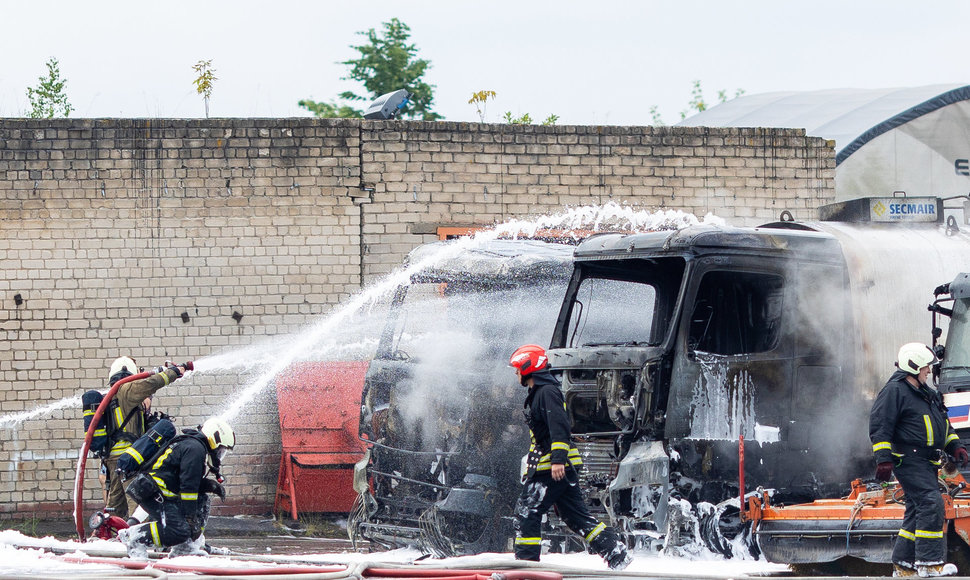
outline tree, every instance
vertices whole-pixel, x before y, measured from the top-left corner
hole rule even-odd
[[[467,103],[474,105],[482,123],[486,122],[486,106],[489,99],[495,99],[497,95],[496,91],[486,90],[482,90],[474,93]],[[518,117],[514,117],[510,111],[506,111],[503,116],[506,123],[511,124],[532,124],[533,120],[530,114],[526,113]],[[559,115],[551,114],[540,124],[545,125],[555,125],[559,118]]]
[[[496,91],[488,90],[481,90],[476,92],[475,92],[469,100],[468,103],[474,105],[482,123],[487,122],[487,113],[486,115],[487,101],[490,99],[495,99],[497,95]]]
[[[73,108],[70,104],[64,91],[65,79],[60,79],[59,65],[58,60],[52,57],[46,63],[48,73],[46,77],[39,77],[39,85],[35,88],[27,87],[27,96],[31,106],[31,110],[28,114],[28,118],[53,118],[59,114],[68,117]]]
[[[205,117],[209,118],[209,103],[214,81],[218,80],[211,66],[212,60],[200,60],[193,66],[193,70],[198,74],[197,78],[193,81],[196,87],[197,93],[203,95],[205,110]]]
[[[517,125],[526,124],[532,124],[533,120],[528,112],[518,117],[514,117],[510,111],[506,111],[503,116],[503,119],[509,124]],[[559,118],[559,115],[551,114],[539,124],[546,126],[555,125]]]
[[[369,95],[360,95],[350,91],[342,92],[339,97],[352,102],[371,101],[380,96],[403,88],[411,94],[408,105],[402,112],[403,117],[436,120],[443,118],[432,111],[434,86],[423,82],[422,77],[430,66],[430,62],[416,57],[418,48],[413,44],[409,44],[410,28],[396,18],[383,23],[383,31],[379,34],[374,28],[356,34],[367,37],[368,43],[351,47],[360,53],[360,57],[339,63],[350,67],[350,73],[341,79],[360,81],[368,91]],[[361,116],[361,112],[349,106],[303,99],[298,104],[319,116]]]
[[[363,116],[363,112],[347,105],[339,105],[335,103],[318,102],[308,99],[298,101],[298,105],[310,111],[315,117],[326,118],[359,118]]]
[[[685,119],[688,115],[694,112],[701,112],[709,108],[704,97],[700,79],[692,82],[691,97],[688,103],[688,108],[680,112],[680,116],[681,120]],[[656,105],[652,105],[649,110],[652,120],[652,125],[661,126],[665,125]],[[718,102],[721,103],[728,101],[727,91],[723,89],[718,91]],[[737,89],[732,98],[736,98],[744,94],[744,89]]]

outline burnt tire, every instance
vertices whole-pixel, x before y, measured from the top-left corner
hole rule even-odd
[[[706,547],[713,552],[722,555],[727,558],[735,557],[735,540],[741,537],[749,555],[757,559],[760,555],[760,551],[751,536],[751,523],[741,521],[738,500],[727,500],[715,506],[711,510],[700,517],[700,535]]]

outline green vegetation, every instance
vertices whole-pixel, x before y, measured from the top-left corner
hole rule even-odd
[[[405,88],[411,95],[408,105],[401,113],[404,118],[428,120],[437,120],[443,118],[432,110],[435,87],[423,81],[422,77],[430,66],[430,62],[424,59],[417,58],[417,47],[410,42],[410,27],[396,18],[383,23],[383,30],[379,33],[373,29],[356,33],[366,37],[368,43],[351,47],[359,53],[359,57],[341,62],[350,68],[348,76],[341,79],[361,82],[369,93],[362,95],[348,90],[338,95],[343,100],[352,102],[371,101],[384,94]],[[346,103],[328,102],[318,102],[304,98],[297,103],[318,117],[362,117],[361,111]]]
[[[64,88],[66,80],[60,77],[58,60],[52,57],[46,63],[48,74],[38,78],[39,83],[36,88],[32,87],[27,87],[27,96],[31,106],[31,110],[28,114],[28,118],[45,118],[49,119],[58,116],[68,117],[73,108],[68,101]]]
[[[214,81],[218,79],[214,74],[214,70],[211,65],[212,60],[200,60],[193,66],[193,70],[198,74],[197,78],[193,81],[198,94],[203,95],[205,110],[205,117],[209,118],[209,103]]]

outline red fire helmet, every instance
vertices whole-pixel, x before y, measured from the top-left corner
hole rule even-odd
[[[548,364],[548,359],[545,352],[545,349],[538,345],[531,344],[518,347],[510,358],[510,365],[518,369],[522,377],[526,376],[536,371],[544,369]]]

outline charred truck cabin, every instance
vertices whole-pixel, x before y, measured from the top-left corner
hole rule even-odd
[[[738,499],[738,441],[743,435],[747,474],[759,485],[775,488],[795,501],[839,493],[868,466],[868,446],[861,393],[851,385],[855,362],[847,267],[838,239],[796,224],[780,223],[754,229],[697,225],[674,232],[593,236],[576,249],[574,271],[556,325],[549,354],[553,368],[560,372],[575,441],[586,465],[584,483],[591,507],[604,513],[626,533],[630,544],[650,544],[662,534],[676,537],[684,516],[709,528],[706,540],[711,548],[724,550],[718,519],[725,517],[722,502]]]
[[[436,254],[450,253],[448,258],[433,260],[396,291],[378,349],[365,378],[360,429],[369,449],[355,471],[355,488],[360,494],[349,524],[351,537],[387,547],[418,546],[438,555],[504,550],[512,531],[507,517],[518,494],[520,458],[527,452],[529,437],[521,414],[525,392],[516,383],[507,365],[509,354],[523,342],[548,343],[571,270],[573,246],[525,240],[495,240],[454,251],[456,242],[441,242],[419,247],[407,259],[414,265]]]

